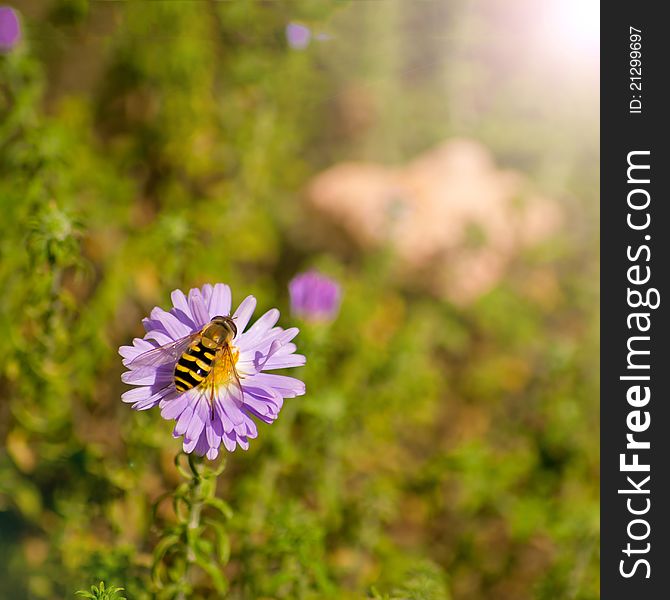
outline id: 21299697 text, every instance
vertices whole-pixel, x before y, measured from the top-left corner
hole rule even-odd
[[[642,30],[629,26],[629,32],[630,49],[629,56],[629,80],[630,78],[629,88],[632,93],[631,99],[629,103],[629,110],[630,114],[642,114]]]

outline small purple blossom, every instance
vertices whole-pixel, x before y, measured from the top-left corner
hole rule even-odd
[[[315,271],[308,271],[294,277],[289,284],[289,293],[292,313],[307,320],[316,321],[332,321],[337,315],[339,311],[341,295],[340,285],[334,280]]]
[[[6,52],[11,50],[17,45],[21,38],[21,30],[19,18],[17,12],[12,8],[8,6],[0,6],[0,51]]]
[[[298,50],[302,50],[308,47],[312,36],[311,30],[306,26],[295,22],[291,22],[286,27],[285,32],[288,45],[293,49]]]
[[[226,285],[220,283],[190,290],[188,296],[178,289],[172,292],[172,307],[169,312],[157,307],[143,321],[146,333],[143,339],[135,338],[132,346],[123,346],[118,350],[128,370],[122,376],[123,382],[137,386],[122,395],[122,400],[137,410],[146,410],[158,405],[165,420],[175,420],[174,438],[183,437],[183,450],[216,459],[222,443],[229,452],[239,446],[246,450],[249,446],[249,439],[257,438],[257,428],[253,417],[270,424],[276,419],[285,399],[305,394],[305,383],[292,377],[264,372],[305,365],[305,356],[295,353],[297,347],[291,341],[300,331],[296,328],[284,329],[276,325],[280,315],[277,309],[269,310],[247,329],[256,304],[254,296],[247,296],[232,315],[238,332],[229,344],[236,361],[232,367],[237,373],[241,388],[230,379],[215,380],[210,397],[202,391],[203,383],[181,394],[175,389],[174,372],[178,358],[150,367],[134,364],[136,358],[156,348],[167,346],[200,330],[216,316],[231,314],[231,289]]]

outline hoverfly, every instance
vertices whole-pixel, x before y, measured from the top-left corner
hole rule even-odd
[[[236,359],[230,344],[237,334],[237,328],[231,316],[216,316],[200,330],[168,344],[150,350],[133,359],[128,366],[140,377],[151,374],[154,370],[163,365],[174,364],[173,382],[177,392],[181,394],[195,388],[200,388],[203,394],[208,394],[212,419],[214,416],[214,395],[215,383],[223,376],[229,377],[237,388],[241,400],[243,392],[239,376],[235,367]]]

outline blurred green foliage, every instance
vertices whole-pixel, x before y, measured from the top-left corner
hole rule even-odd
[[[126,600],[125,598],[119,595],[124,589],[113,586],[109,587],[105,587],[104,581],[97,586],[91,586],[90,591],[77,591],[75,595],[92,600]]]
[[[485,36],[438,48],[440,38],[457,39],[461,2],[427,2],[409,9],[401,3],[229,2],[92,3],[60,0],[22,3],[25,42],[0,58],[0,203],[4,220],[0,240],[0,440],[0,598],[71,598],[76,590],[91,590],[89,597],[114,597],[116,585],[132,600],[155,597],[150,565],[156,543],[180,521],[168,503],[153,504],[181,483],[173,459],[180,446],[156,411],[136,414],[120,402],[122,368],[115,349],[141,333],[140,319],[155,305],[167,306],[170,290],[221,281],[231,284],[236,301],[253,292],[262,310],[278,305],[289,325],[286,284],[296,271],[315,265],[341,280],[345,298],[339,319],[329,327],[304,324],[297,343],[309,362],[299,375],[307,382],[308,395],[287,402],[277,423],[261,426],[249,452],[231,455],[216,492],[233,510],[224,532],[231,556],[221,574],[230,598],[545,599],[599,597],[597,242],[597,142],[583,109],[577,118],[537,92],[537,113],[517,115],[500,95],[460,116],[472,93],[489,98],[493,78],[475,86],[471,66],[490,53]],[[562,196],[572,228],[520,257],[503,282],[472,305],[458,308],[401,284],[385,251],[343,258],[302,242],[306,218],[298,198],[310,175],[342,158],[402,161],[448,135],[466,133],[486,141],[506,164],[521,168],[545,188]],[[298,52],[287,46],[283,28],[295,19],[331,36]],[[374,109],[353,119],[338,101],[351,84]],[[211,579],[200,573],[190,582],[192,599],[217,597]]]

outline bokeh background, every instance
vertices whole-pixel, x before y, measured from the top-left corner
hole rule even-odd
[[[147,568],[160,530],[174,519],[168,502],[152,517],[152,504],[181,481],[172,461],[180,446],[157,411],[136,413],[120,402],[122,367],[116,349],[142,333],[141,320],[154,305],[168,306],[170,290],[218,282],[231,284],[235,303],[251,292],[259,299],[259,312],[278,305],[283,326],[300,324],[299,347],[309,359],[298,375],[307,382],[307,396],[288,401],[275,425],[261,425],[249,451],[230,454],[217,491],[235,511],[226,528],[231,554],[224,572],[232,598],[587,599],[599,598],[598,299],[598,3],[467,0],[315,2],[89,2],[78,0],[12,2],[21,32],[0,47],[0,393],[0,598],[66,598],[103,580],[134,600],[156,597]],[[313,267],[337,280],[344,290],[340,314],[331,324],[302,322],[290,315],[287,284],[296,273]],[[194,579],[193,599],[217,597],[204,577]]]

